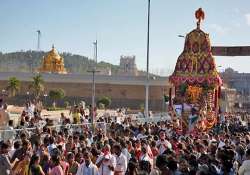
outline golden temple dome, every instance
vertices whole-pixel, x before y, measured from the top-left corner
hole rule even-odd
[[[48,52],[47,56],[46,54],[47,59],[53,59],[60,60],[61,58],[61,57],[58,53],[53,44],[52,46],[52,50]]]
[[[66,69],[64,67],[64,61],[63,57],[61,57],[53,45],[51,51],[48,52],[47,55],[44,56],[42,60],[42,65],[39,69],[40,72],[51,73],[56,73],[63,74],[67,73]]]

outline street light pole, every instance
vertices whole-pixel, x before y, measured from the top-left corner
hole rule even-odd
[[[95,62],[97,65],[97,49],[98,43],[97,45],[97,40],[93,43],[94,45],[94,54]]]
[[[91,72],[92,74],[92,110],[91,108],[92,112],[91,119],[92,128],[94,131],[94,119],[95,115],[94,117],[95,113],[94,115],[95,103],[95,73],[100,72],[96,70],[97,58],[97,40],[93,43],[94,45],[94,62],[92,68],[93,69],[87,72]]]
[[[93,43],[94,45],[94,65],[92,71],[93,74],[92,79],[93,86],[92,91],[92,126],[94,123],[94,117],[95,113],[94,115],[95,103],[95,74],[96,70],[97,58],[97,40]]]
[[[147,65],[146,72],[147,70],[146,80],[146,84],[145,89],[146,93],[145,102],[145,117],[148,118],[149,116],[149,38],[150,34],[149,36],[150,30],[150,0],[148,0],[148,17],[147,32]]]
[[[40,43],[41,31],[39,30],[36,31],[38,35],[38,39],[37,37],[38,40],[37,41],[37,51],[40,51]]]

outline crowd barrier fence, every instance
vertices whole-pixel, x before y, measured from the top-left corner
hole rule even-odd
[[[37,129],[42,130],[42,129],[44,125],[37,125],[39,126],[31,127],[25,127],[16,129],[12,129],[8,127],[5,129],[0,129],[0,140],[7,140],[9,139],[14,140],[19,138],[20,134],[20,133],[24,132],[30,135],[36,131]],[[59,131],[62,129],[67,128],[70,134],[71,134],[76,131],[77,131],[80,133],[91,131],[92,131],[92,123],[83,123],[79,124],[72,124],[60,125],[60,124],[48,126],[46,127],[57,131]],[[94,125],[94,131],[101,130],[103,131],[106,136],[107,131],[109,128],[110,124],[105,122],[95,122]]]

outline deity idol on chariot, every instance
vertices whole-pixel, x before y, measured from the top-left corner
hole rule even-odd
[[[178,58],[173,74],[169,77],[169,81],[171,82],[174,87],[174,92],[170,91],[170,99],[172,99],[173,103],[169,103],[178,108],[181,112],[182,122],[182,126],[184,130],[191,130],[194,128],[198,128],[202,131],[212,128],[216,123],[218,112],[219,110],[218,99],[220,96],[220,89],[222,85],[222,81],[217,70],[214,58],[211,51],[211,47],[209,35],[202,30],[200,26],[201,22],[205,18],[205,14],[201,8],[196,11],[195,16],[197,20],[197,27],[186,35],[184,49]]]

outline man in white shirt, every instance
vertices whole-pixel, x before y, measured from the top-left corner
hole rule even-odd
[[[131,158],[131,155],[128,151],[126,142],[123,140],[120,142],[122,148],[121,149],[122,154],[123,152],[123,156],[124,154],[127,159],[127,161],[128,163]]]
[[[115,144],[113,147],[114,152],[116,160],[116,165],[114,169],[115,175],[125,175],[127,168],[127,159],[125,155],[121,152],[121,146],[119,144]]]
[[[53,149],[57,148],[57,146],[56,146],[54,137],[51,136],[49,139],[49,145],[47,147],[49,154],[51,155]]]
[[[14,142],[13,148],[11,148],[8,154],[10,159],[11,159],[15,151],[21,147],[21,142],[18,140]]]
[[[160,139],[157,141],[156,146],[158,147],[160,155],[161,154],[163,154],[165,150],[170,149],[172,149],[172,147],[171,143],[167,140],[166,139],[165,131],[163,130],[161,130],[160,133]]]
[[[246,152],[246,159],[242,164],[239,169],[238,174],[241,175],[249,175],[250,173],[250,150],[249,148]]]
[[[83,156],[84,160],[84,161],[78,168],[76,175],[97,175],[98,173],[98,169],[96,165],[92,163],[91,158],[91,153],[87,152],[85,152]]]
[[[29,116],[29,117],[33,118],[34,116],[35,106],[32,102],[28,102],[26,105],[26,109],[25,109]]]
[[[110,153],[110,146],[108,145],[106,145],[104,149],[104,153],[99,156],[96,161],[96,164],[98,168],[98,175],[114,175],[114,169],[116,166],[116,160],[114,156]]]

